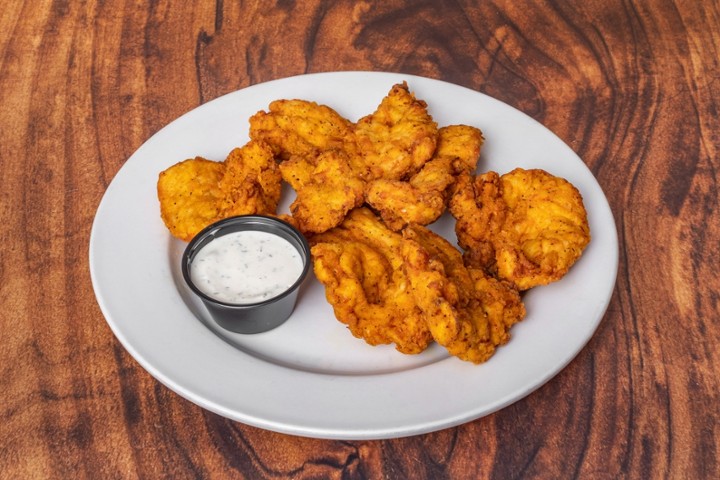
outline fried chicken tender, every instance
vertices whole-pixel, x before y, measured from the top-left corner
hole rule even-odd
[[[379,212],[387,225],[396,231],[411,223],[427,225],[437,220],[446,211],[449,186],[454,182],[456,172],[474,171],[483,140],[481,131],[473,127],[462,125],[453,125],[440,128],[438,134],[438,145],[433,158],[424,165],[419,172],[412,176],[408,181],[380,179],[370,182],[367,190],[366,201]]]
[[[493,239],[497,238],[503,226],[507,212],[504,204],[496,199],[501,197],[499,176],[494,171],[475,177],[468,173],[459,175],[451,189],[451,196],[449,202],[449,210],[456,221],[455,230],[459,245],[464,251],[465,263],[472,266],[482,268],[491,273],[496,273],[495,250],[493,244]]]
[[[377,210],[388,227],[397,231],[411,223],[427,225],[435,221],[446,210],[447,200],[446,189],[454,180],[452,173],[452,160],[446,157],[439,157],[431,160],[416,174],[407,181],[379,179],[369,184],[366,196],[367,203]]]
[[[268,145],[262,142],[251,141],[242,147],[233,149],[225,160],[226,172],[218,184],[224,195],[221,207],[223,217],[247,214],[274,214],[277,209],[281,194],[281,175],[272,151]]]
[[[309,101],[296,99],[294,100],[277,100],[270,103],[268,112],[261,111],[250,117],[250,139],[263,141],[269,145],[280,160],[286,160],[293,156],[316,155],[321,152],[334,149],[347,150],[352,149],[352,136],[353,124],[330,107]]]
[[[519,292],[512,283],[500,280],[486,274],[483,270],[468,267],[468,271],[474,282],[475,293],[480,301],[490,323],[490,331],[492,342],[496,345],[503,345],[510,340],[509,329],[525,317],[526,311]]]
[[[415,354],[425,350],[432,340],[424,315],[416,303],[403,267],[402,236],[386,228],[380,219],[367,208],[362,207],[351,211],[340,226],[311,238],[311,250],[316,277],[325,286],[326,298],[333,307],[336,318],[347,326],[354,336],[363,339],[370,345],[389,344],[394,343],[398,351],[408,354]]]
[[[432,157],[437,145],[437,125],[428,112],[426,102],[417,99],[409,90],[407,82],[393,86],[388,95],[384,97],[374,113],[359,120],[354,126],[354,139],[359,157],[351,159],[353,167],[367,180],[383,179],[398,180],[416,173]]]
[[[449,125],[439,129],[438,134],[438,143],[434,157],[445,157],[453,159],[453,169],[455,174],[466,172],[474,172],[476,168],[481,148],[484,142],[484,138],[481,129],[467,125]]]
[[[271,149],[265,143],[249,141],[244,147],[233,149],[224,162],[217,162],[198,157],[186,160],[172,166],[160,173],[157,185],[158,198],[160,203],[161,217],[173,236],[188,242],[201,230],[215,221],[235,215],[248,214],[258,214],[275,215],[281,192],[281,177]]]
[[[299,155],[293,155],[288,159],[279,164],[282,179],[290,185],[296,192],[303,188],[303,186],[311,182],[312,176],[318,162],[319,155],[312,155],[303,156]]]
[[[422,311],[434,339],[452,354],[463,360],[478,363],[486,362],[493,354],[498,346],[508,342],[510,326],[524,318],[525,310],[518,292],[509,284],[486,277],[482,271],[465,268],[461,253],[444,238],[421,226],[411,225],[403,231],[404,242],[402,252],[405,263],[404,268],[410,282],[415,300]]]
[[[218,184],[225,174],[226,168],[224,164],[199,157],[183,161],[172,166],[160,173],[157,184],[157,193],[160,204],[161,218],[173,236],[185,241],[189,241],[202,229],[220,217],[221,205],[224,195]]]
[[[482,268],[501,279],[508,280],[522,290],[556,281],[563,277],[580,256],[590,240],[590,232],[582,197],[576,187],[566,180],[539,169],[527,170],[518,168],[502,176],[490,171],[473,179],[464,175],[456,182],[449,207],[456,220],[456,232],[460,246],[466,250],[466,261],[471,265]]]
[[[280,169],[284,179],[296,190],[297,197],[289,207],[299,229],[305,233],[321,233],[339,225],[349,211],[361,205],[364,200],[364,184],[353,172],[344,153],[339,150],[330,150],[320,154],[316,159],[311,161],[306,157],[297,157],[281,164]]]

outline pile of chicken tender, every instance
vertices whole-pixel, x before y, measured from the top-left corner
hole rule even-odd
[[[504,174],[477,168],[484,139],[480,129],[467,125],[438,126],[429,113],[426,101],[416,98],[405,82],[394,85],[372,113],[353,123],[330,107],[306,100],[275,100],[249,119],[249,142],[231,151],[222,163],[198,157],[177,163],[159,174],[157,187],[162,219],[172,235],[186,242],[211,223],[234,215],[255,214],[277,216],[298,228],[308,238],[315,273],[338,320],[347,326],[351,333],[371,345],[393,344],[400,353],[419,354],[435,341],[459,359],[475,363],[486,362],[500,346],[510,341],[510,328],[526,316],[523,292],[561,279],[581,255],[591,238],[582,196],[573,184],[544,170],[516,168]],[[427,227],[447,211],[454,217],[457,247]],[[284,181],[297,193],[288,214],[277,213]]]

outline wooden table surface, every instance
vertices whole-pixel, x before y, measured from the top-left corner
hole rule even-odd
[[[0,10],[0,128],[2,249],[0,263],[0,477],[6,478],[720,478],[720,315],[718,182],[720,169],[720,7],[717,1],[625,0],[557,2],[345,2],[311,1],[241,2],[9,1]],[[295,437],[246,426],[201,409],[163,386],[138,365],[114,337],[95,300],[89,274],[88,245],[95,211],[108,185],[130,155],[154,133],[180,115],[223,94],[261,82],[304,73],[345,70],[391,71],[440,79],[486,93],[527,113],[557,134],[585,161],[606,193],[616,221],[620,245],[619,272],[609,309],[592,340],[568,367],[539,390],[503,410],[461,426],[414,437],[367,441],[321,440]]]

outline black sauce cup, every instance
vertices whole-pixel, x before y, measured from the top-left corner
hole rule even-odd
[[[187,285],[202,301],[215,322],[227,330],[244,334],[253,334],[268,331],[281,325],[288,319],[295,307],[300,286],[306,277],[310,266],[310,250],[307,241],[299,231],[288,223],[273,217],[258,215],[242,215],[221,220],[205,228],[193,238],[185,249],[182,259],[182,274]],[[220,301],[202,292],[193,282],[190,275],[192,264],[197,252],[216,238],[238,231],[258,231],[273,234],[288,241],[300,253],[303,263],[303,269],[297,280],[286,290],[277,296],[257,303],[237,304]]]

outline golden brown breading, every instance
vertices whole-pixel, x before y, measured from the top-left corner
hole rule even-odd
[[[438,134],[438,143],[434,157],[448,157],[453,159],[453,163],[454,173],[458,174],[464,172],[472,173],[476,169],[481,148],[484,142],[484,138],[480,129],[466,125],[449,125],[439,129]]]
[[[525,317],[526,311],[519,292],[510,282],[499,280],[487,274],[482,270],[468,267],[468,271],[474,282],[475,294],[480,301],[490,323],[491,340],[496,345],[504,345],[510,338],[509,331],[510,327]]]
[[[474,171],[483,139],[482,134],[477,128],[463,125],[454,125],[441,128],[438,133],[438,145],[433,158],[424,165],[419,172],[412,176],[408,181],[381,179],[370,182],[367,188],[366,201],[379,212],[386,224],[394,230],[399,230],[411,223],[428,225],[438,219],[447,208],[448,186],[454,182],[456,172]]]
[[[397,231],[411,223],[427,225],[438,219],[446,209],[447,201],[446,189],[454,180],[452,173],[452,160],[447,157],[439,157],[428,161],[423,168],[408,181],[378,179],[369,183],[365,201],[379,212],[386,224],[392,229]]]
[[[325,287],[326,298],[333,307],[337,319],[348,326],[353,335],[364,340],[371,345],[395,343],[397,351],[413,354],[423,351],[432,341],[424,316],[416,304],[403,268],[403,259],[401,254],[402,236],[386,228],[379,218],[366,208],[359,208],[352,211],[339,227],[312,237],[312,257],[316,276]]]
[[[481,271],[474,271],[464,266],[461,253],[445,239],[424,227],[412,225],[403,230],[404,242],[402,251],[405,262],[404,268],[412,286],[413,295],[418,305],[423,312],[434,339],[452,354],[463,360],[479,364],[490,358],[498,345],[506,343],[509,337],[509,328],[524,317],[525,311],[517,291],[508,284],[485,277]]]
[[[224,195],[221,207],[223,217],[247,214],[272,214],[276,213],[281,193],[281,176],[272,151],[268,145],[262,142],[251,141],[242,147],[233,149],[225,160],[226,172],[218,184]]]
[[[501,233],[499,245],[495,250],[499,277],[515,283],[522,291],[537,285],[543,285],[560,279],[578,259],[591,239],[586,211],[584,207],[582,197],[577,188],[566,180],[552,175],[542,170],[530,170],[516,169],[502,176],[503,198],[510,213],[506,220],[507,226]]]
[[[394,86],[380,104],[374,113],[359,120],[355,125],[354,134],[359,159],[352,159],[353,165],[360,175],[369,180],[379,179],[398,180],[411,175],[418,171],[433,155],[437,142],[437,125],[428,112],[426,102],[417,99],[409,90],[406,82]]]
[[[304,185],[310,182],[313,172],[317,165],[318,154],[311,155],[294,155],[279,164],[279,168],[281,173],[282,179],[286,182],[296,191],[300,190]]]
[[[160,204],[161,218],[173,236],[185,241],[189,241],[201,230],[211,223],[220,218],[221,210],[220,205],[224,195],[218,185],[220,180],[225,175],[225,164],[208,160],[200,157],[183,161],[172,166],[160,173],[157,184],[157,193]]]
[[[332,149],[346,149],[351,148],[352,123],[327,106],[304,100],[277,100],[270,103],[268,112],[261,111],[250,117],[250,138],[254,140],[261,140],[269,144],[278,158],[285,161],[292,156],[316,155],[320,152]]]
[[[250,141],[245,146],[232,150],[224,162],[215,162],[198,157],[181,162],[172,166],[160,173],[157,186],[161,210],[161,217],[173,236],[188,242],[201,230],[215,221],[235,215],[250,214],[260,214],[275,215],[281,192],[281,177],[271,149],[265,143]]]
[[[507,209],[503,202],[499,201],[500,195],[500,176],[494,172],[489,172],[475,177],[468,173],[460,174],[451,189],[451,195],[449,201],[449,210],[456,220],[455,229],[459,245],[464,251],[465,263],[471,266],[484,269],[492,274],[496,273],[495,251],[492,240],[497,237],[504,224]]]
[[[561,279],[580,256],[590,239],[587,216],[580,193],[572,184],[543,170],[526,170],[518,168],[502,176],[492,172],[476,177],[474,181],[467,177],[460,178],[455,185],[453,196],[450,202],[450,211],[457,220],[456,231],[461,247],[467,250],[466,261],[471,265],[482,268],[516,285],[521,291]]]
[[[320,154],[314,161],[301,162],[298,168],[287,168],[298,166],[297,164],[288,165],[285,161],[280,167],[285,177],[296,189],[297,197],[290,207],[292,215],[295,219],[300,230],[305,233],[320,233],[328,230],[340,224],[350,210],[361,205],[364,198],[364,182],[357,178],[348,163],[347,158],[343,152],[338,150],[330,150]]]

